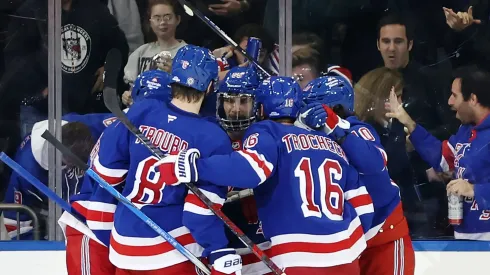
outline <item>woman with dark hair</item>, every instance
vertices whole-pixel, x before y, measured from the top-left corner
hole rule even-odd
[[[148,7],[148,22],[145,27],[152,42],[147,43],[141,46],[132,53],[124,69],[124,78],[127,83],[131,84],[139,74],[152,68],[153,59],[158,53],[167,58],[160,59],[164,62],[158,67],[167,71],[170,69],[171,61],[179,49],[188,44],[184,41],[175,38],[176,30],[180,23],[182,14],[181,7],[175,0],[150,0]],[[124,105],[130,105],[132,101],[130,95],[130,91],[125,91],[122,97]]]

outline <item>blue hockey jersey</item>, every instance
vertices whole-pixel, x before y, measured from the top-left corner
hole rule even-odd
[[[461,225],[455,227],[455,238],[460,239],[483,240],[490,241],[490,148],[488,144],[490,140],[490,117],[487,117],[477,125],[462,125],[456,134],[452,136],[447,140],[441,142],[431,135],[421,126],[417,125],[410,137],[415,149],[425,161],[435,169],[442,172],[452,171],[454,178],[464,179],[474,185],[474,198],[465,198],[463,206],[463,221]]]
[[[159,160],[126,129],[125,125],[117,123],[114,127],[108,128],[100,138],[100,142],[94,151],[92,167],[101,177],[114,186],[121,188],[122,193],[164,230],[170,234],[196,256],[208,256],[211,251],[225,248],[228,242],[225,235],[224,224],[191,192],[184,185],[166,186],[165,180],[153,166]],[[92,223],[87,220],[87,224],[98,237],[103,235],[103,231],[111,231],[109,257],[112,263],[119,268],[135,270],[151,270],[165,268],[188,260],[185,257],[123,205],[112,205],[101,199],[106,192],[94,193],[87,207],[92,216],[99,216],[101,223],[96,220]],[[229,154],[232,150],[229,138],[219,126],[204,119],[197,115],[183,111],[170,103],[166,104],[154,99],[147,100],[133,104],[127,114],[132,123],[158,148],[166,153],[185,149],[189,147],[199,148],[202,156],[207,157],[214,154]],[[213,185],[201,180],[198,187],[215,204],[221,205],[225,202],[227,188]]]
[[[254,195],[225,203],[222,209],[223,213],[255,243],[263,250],[270,248],[270,240],[266,239],[263,233],[261,221],[258,218],[257,208]],[[270,269],[261,261],[233,234],[228,229],[226,231],[229,242],[228,247],[236,250],[237,254],[241,255],[243,267],[241,271],[243,275],[249,275],[266,274],[270,272]],[[233,142],[233,146],[237,143]],[[236,148],[239,150],[242,148]]]
[[[372,218],[373,210],[371,199],[365,188],[359,181],[358,172],[348,162],[342,148],[323,133],[315,133],[290,125],[286,125],[267,120],[252,124],[247,131],[243,143],[243,149],[231,154],[198,159],[197,166],[200,180],[209,181],[220,186],[233,186],[243,188],[253,188],[264,235],[271,240],[271,248],[265,251],[278,266],[283,268],[298,266],[336,266],[354,261],[366,247],[362,226],[356,211],[366,217]]]
[[[40,136],[48,127],[48,120],[35,123],[31,134],[25,137],[17,151],[14,159],[24,168],[43,183],[48,185],[48,142]],[[9,203],[18,203],[26,205],[32,208],[40,215],[41,221],[45,220],[47,216],[48,202],[47,197],[15,172],[12,172],[4,202]],[[62,117],[62,125],[72,122],[79,122],[83,123],[89,127],[92,133],[94,140],[98,138],[107,125],[110,125],[114,119],[113,114],[96,114],[80,115],[72,113]],[[64,199],[69,201],[70,195],[75,194],[80,188],[85,172],[75,167],[71,167],[63,169],[62,175],[63,181],[63,185],[62,193]],[[15,212],[9,211],[4,211],[4,221],[8,229],[10,238],[16,238],[17,234],[17,216]],[[30,217],[22,213],[20,215],[20,231],[22,239],[28,239],[32,238],[30,231],[32,228]]]
[[[341,146],[349,160],[350,164],[358,170],[360,177],[372,199],[374,208],[374,215],[371,226],[365,234],[367,240],[373,238],[379,231],[388,217],[394,212],[395,208],[401,204],[400,191],[398,187],[390,178],[387,168],[387,156],[381,143],[380,138],[372,126],[359,120],[355,116],[351,116],[346,119],[350,124],[350,130],[352,134],[347,136]],[[404,220],[403,216],[395,218],[397,223]],[[402,237],[396,235],[395,239]],[[404,225],[403,221],[400,225]]]

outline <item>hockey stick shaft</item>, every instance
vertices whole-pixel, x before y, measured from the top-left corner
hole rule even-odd
[[[230,45],[232,46],[248,59],[250,63],[251,62],[268,77],[270,77],[270,74],[253,58],[231,38],[213,22],[196,8],[189,4],[189,2],[185,0],[178,0],[179,2],[184,8],[187,14],[191,15],[194,14],[224,40]]]
[[[41,135],[56,148],[66,157],[70,159],[77,166],[81,169],[85,170],[87,175],[94,179],[100,186],[111,194],[116,199],[123,204],[141,220],[145,222],[149,226],[189,260],[206,274],[210,274],[209,269],[194,255],[183,246],[173,237],[159,226],[125,197],[121,194],[113,187],[103,179],[92,169],[72,152],[56,139],[52,134],[46,131]]]
[[[229,192],[229,195],[225,203],[228,203],[239,200],[243,198],[249,197],[254,195],[253,190],[251,189],[246,189],[236,192],[233,193]]]
[[[72,214],[80,215],[76,210],[71,207],[71,205],[61,198],[54,192],[50,189],[43,183],[26,170],[20,165],[3,152],[0,152],[0,160],[4,162],[7,165],[20,176],[30,183],[33,186],[48,197],[49,199],[53,201],[57,204],[64,210]]]
[[[277,275],[284,274],[280,268],[275,264],[271,260],[252,240],[245,235],[243,231],[236,226],[221,210],[219,206],[215,205],[203,192],[192,183],[185,183],[188,188],[230,229],[233,234],[239,238],[241,242],[247,246],[252,252],[256,256]],[[162,160],[165,156],[164,153],[157,148],[155,146],[147,137],[143,135],[139,129],[137,129],[127,117],[125,113],[119,108],[119,102],[117,96],[116,90],[110,87],[106,87],[104,90],[104,101],[106,106],[119,120],[119,121],[125,125],[127,129],[151,151],[153,155]]]

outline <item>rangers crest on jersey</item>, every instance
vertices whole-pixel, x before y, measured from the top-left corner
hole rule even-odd
[[[187,69],[190,64],[187,60],[182,60],[181,65],[182,63],[182,69]]]
[[[454,165],[455,167],[459,167],[459,162],[461,159],[469,149],[471,147],[471,143],[457,143],[455,147],[456,155],[455,153]]]

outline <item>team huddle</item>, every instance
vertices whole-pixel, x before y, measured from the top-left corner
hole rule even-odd
[[[90,167],[189,251],[210,266],[211,274],[275,274],[227,229],[224,224],[185,184],[192,181],[213,204],[213,208],[220,208],[286,274],[414,274],[414,254],[401,204],[399,189],[388,176],[386,155],[375,130],[354,116],[354,96],[351,82],[342,75],[328,74],[314,80],[303,90],[293,78],[279,76],[265,77],[252,66],[232,68],[223,80],[218,82],[219,63],[208,49],[188,45],[179,50],[173,61],[171,74],[156,69],[142,73],[135,82],[132,92],[134,102],[127,112],[127,117],[152,144],[168,156],[162,159],[157,158],[120,121],[115,121],[102,132],[90,155]],[[89,177],[84,177],[80,192],[70,198],[71,205],[86,219],[84,224],[65,211],[59,222],[67,235],[67,269],[70,274],[197,274],[196,266],[174,247]],[[216,98],[216,118],[199,116],[202,105]],[[226,202],[228,193],[250,189],[252,196]]]

